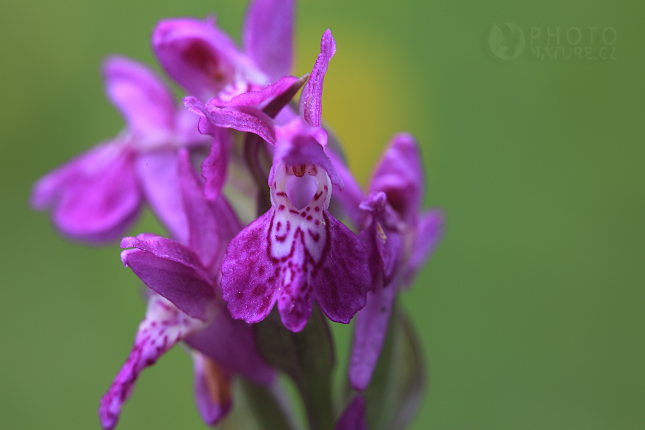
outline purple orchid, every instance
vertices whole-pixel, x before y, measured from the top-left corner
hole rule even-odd
[[[137,216],[143,200],[147,201],[174,238],[182,241],[186,239],[185,222],[175,178],[177,148],[206,144],[210,139],[197,133],[195,117],[176,107],[171,92],[153,72],[143,65],[122,57],[110,57],[104,62],[103,71],[108,97],[122,113],[128,124],[126,130],[115,138],[103,143],[40,179],[34,187],[31,198],[32,206],[39,210],[50,209],[54,225],[66,236],[72,239],[96,243],[113,240],[121,236]]]
[[[340,174],[348,185],[347,191],[336,195],[350,218],[361,230],[360,237],[368,251],[373,288],[368,295],[366,307],[357,314],[349,372],[350,383],[357,390],[362,391],[369,385],[384,342],[395,298],[399,289],[411,284],[416,274],[435,248],[442,235],[443,217],[440,210],[420,211],[425,181],[418,145],[412,136],[399,133],[391,142],[373,175],[368,196],[364,197],[354,180],[341,163],[338,163]]]
[[[179,158],[178,177],[187,223],[188,236],[186,245],[156,235],[148,234],[124,238],[121,244],[121,248],[132,248],[123,251],[121,257],[125,266],[130,268],[152,291],[146,316],[139,328],[131,354],[101,402],[99,413],[104,429],[112,429],[116,424],[123,404],[129,397],[139,374],[143,369],[155,363],[158,358],[180,341],[187,343],[193,352],[196,379],[195,392],[198,408],[205,422],[212,425],[225,415],[230,408],[229,383],[232,373],[239,373],[260,384],[270,384],[274,378],[274,371],[261,359],[256,350],[252,331],[249,325],[231,318],[219,297],[220,270],[226,244],[242,227],[223,196],[214,202],[205,200],[199,178],[192,167],[186,150],[181,150]]]
[[[277,301],[283,324],[294,332],[302,330],[311,315],[314,299],[330,320],[347,324],[357,311],[365,305],[365,296],[371,285],[365,249],[358,238],[328,212],[333,184],[342,189],[342,179],[325,153],[327,134],[321,126],[321,103],[323,83],[328,64],[336,49],[332,34],[328,29],[323,36],[320,53],[300,99],[300,115],[284,126],[276,125],[269,116],[258,109],[197,104],[194,99],[185,100],[188,108],[206,117],[215,125],[254,133],[275,146],[273,164],[268,178],[272,206],[270,210],[243,230],[229,245],[222,268],[222,293],[232,316],[250,323],[264,320]]]

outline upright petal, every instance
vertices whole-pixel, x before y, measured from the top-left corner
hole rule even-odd
[[[177,173],[177,152],[174,148],[160,151],[148,152],[139,154],[136,159],[136,170],[147,201],[155,215],[168,231],[173,239],[184,244],[188,243],[188,233],[186,216],[183,206],[178,183],[179,179]]]
[[[294,0],[256,0],[250,4],[243,30],[243,41],[246,52],[262,71],[266,73],[269,77],[273,81],[289,73],[292,67],[293,49]]]
[[[424,183],[424,176],[421,155],[416,140],[409,134],[398,134],[393,138],[372,178],[370,192],[385,192],[389,204],[398,212],[405,223],[411,224],[416,217],[423,197]]]
[[[213,322],[199,332],[185,339],[186,343],[210,358],[216,361],[223,371],[237,373],[259,384],[268,385],[275,381],[276,373],[261,357],[256,346],[252,326],[242,321],[232,319],[226,309],[222,309],[217,314]]]
[[[96,243],[110,241],[119,238],[136,218],[141,204],[141,194],[133,166],[133,153],[124,142],[114,141],[96,147],[45,176],[36,183],[32,192],[31,200],[33,207],[40,210],[51,208],[53,223],[64,235],[72,239]]]
[[[232,405],[231,392],[231,380],[230,375],[219,366],[217,362],[206,356],[198,352],[193,352],[194,373],[195,375],[194,390],[195,398],[198,410],[204,422],[209,426],[213,426],[219,422],[229,411]]]
[[[113,56],[107,58],[103,64],[103,73],[108,98],[116,105],[126,119],[130,130],[138,134],[140,138],[154,140],[165,137],[173,129],[175,108],[172,94],[163,82],[154,72],[138,62],[123,57]]]
[[[329,62],[336,52],[336,44],[329,28],[322,37],[320,54],[318,56],[308,82],[303,90],[300,99],[300,112],[306,122],[315,127],[321,127],[321,122],[322,106],[321,104],[324,78],[328,67]]]
[[[154,364],[158,359],[183,338],[202,328],[202,323],[185,315],[166,300],[154,294],[149,301],[145,318],[139,327],[131,353],[107,392],[103,397],[98,411],[102,426],[106,430],[114,429],[118,421],[123,403],[129,399],[141,370]]]
[[[339,419],[335,427],[335,430],[368,430],[365,414],[365,398],[359,394],[345,410]]]
[[[215,290],[209,274],[203,266],[199,258],[190,248],[168,239],[150,234],[142,234],[135,237],[127,237],[122,240],[121,248],[136,248],[122,251],[121,258],[124,265],[131,268],[136,275],[151,289],[172,302],[178,308],[192,317],[208,322],[214,315],[216,309]]]

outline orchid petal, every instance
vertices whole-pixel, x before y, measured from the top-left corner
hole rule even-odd
[[[169,232],[171,237],[178,242],[186,244],[188,240],[188,230],[186,217],[178,184],[177,165],[177,154],[175,149],[143,153],[137,157],[135,167],[147,201],[154,213]]]
[[[324,214],[329,238],[329,248],[321,266],[315,276],[314,297],[327,317],[332,321],[348,324],[351,319],[366,303],[366,294],[371,288],[372,283],[365,249],[358,237],[339,221],[329,214]]]
[[[151,70],[138,62],[119,56],[107,57],[103,64],[103,73],[108,97],[118,108],[127,120],[130,130],[148,139],[153,139],[161,136],[165,137],[173,128],[175,111],[174,100],[172,94],[160,78]]]
[[[349,382],[356,391],[362,391],[366,389],[370,382],[378,361],[387,333],[390,317],[398,288],[394,285],[380,286],[367,295],[367,304],[356,316],[355,321],[354,336],[349,367]]]
[[[381,191],[386,193],[388,202],[400,215],[404,222],[410,224],[416,216],[423,196],[424,182],[424,176],[421,155],[416,140],[409,134],[397,134],[391,141],[372,179],[370,191],[375,192]]]
[[[185,315],[166,300],[154,294],[149,301],[145,318],[139,327],[132,350],[127,360],[114,380],[109,390],[103,397],[98,411],[102,426],[106,430],[114,429],[118,421],[123,403],[128,400],[133,390],[140,372],[153,364],[179,341],[201,328],[203,324]]]
[[[363,222],[364,216],[364,212],[358,207],[364,198],[363,192],[360,186],[343,161],[331,148],[327,147],[325,152],[331,161],[339,175],[344,185],[343,189],[334,190],[332,194],[332,201],[337,200],[345,214],[356,227],[360,227]]]
[[[243,40],[246,52],[264,72],[268,75],[271,80],[275,80],[289,73],[292,67],[293,43],[294,0],[255,0],[249,7],[244,25]]]
[[[230,390],[231,386],[230,376],[220,368],[217,362],[197,352],[193,352],[193,359],[195,376],[194,389],[195,398],[198,410],[204,422],[209,426],[213,426],[219,422],[230,410],[232,403]]]
[[[251,132],[261,137],[269,143],[274,144],[276,139],[272,119],[261,111],[253,107],[243,106],[235,106],[222,108],[211,105],[204,105],[196,99],[192,97],[185,97],[184,102],[185,106],[191,111],[207,118],[215,126],[227,128],[232,128],[244,132]]]
[[[321,105],[324,78],[328,67],[329,62],[336,52],[336,43],[329,29],[324,32],[321,42],[321,48],[308,82],[301,95],[300,102],[300,112],[306,122],[315,127],[321,127],[322,103]]]
[[[131,268],[136,275],[151,289],[172,302],[176,306],[191,317],[206,321],[212,317],[216,303],[215,298],[215,290],[211,283],[209,274],[203,266],[199,258],[190,248],[168,239],[150,234],[142,234],[136,237],[125,237],[121,243],[121,248],[137,248],[122,251],[121,258],[124,265]]]
[[[42,210],[51,207],[53,224],[67,237],[92,243],[100,243],[117,239],[132,223],[138,214],[141,203],[141,195],[133,167],[133,153],[121,141],[113,141],[94,148],[55,170],[39,180],[32,191],[31,201],[34,208]]]
[[[238,373],[258,384],[267,385],[275,381],[276,373],[259,355],[255,342],[252,326],[242,321],[232,319],[226,309],[221,309],[211,324],[199,332],[184,340],[187,344],[214,360],[226,371]]]
[[[284,76],[276,82],[256,91],[249,91],[236,96],[226,102],[219,102],[218,99],[213,99],[209,101],[209,105],[213,104],[218,107],[229,106],[258,106],[264,103],[268,100],[279,97],[279,96],[293,88],[295,83],[299,82],[299,79],[293,76]],[[297,92],[297,88],[293,93]]]
[[[272,217],[275,211],[272,209],[243,229],[229,244],[222,267],[222,277],[221,284],[223,301],[227,302],[231,316],[236,319],[242,319],[249,323],[261,322],[270,312],[279,294],[280,267],[275,267],[267,248],[267,239],[270,229]]]
[[[422,214],[418,222],[414,244],[404,277],[406,286],[411,284],[415,276],[431,255],[442,238],[444,230],[444,216],[442,211],[435,209]]]
[[[364,397],[359,395],[352,402],[345,410],[339,419],[335,427],[335,430],[369,430],[367,424],[365,413],[365,401]]]
[[[159,61],[164,69],[171,77],[191,94],[202,99],[207,99],[214,96],[234,80],[237,66],[236,61],[240,55],[233,41],[226,35],[215,27],[212,20],[201,21],[194,19],[172,19],[159,21],[152,34],[152,47]]]

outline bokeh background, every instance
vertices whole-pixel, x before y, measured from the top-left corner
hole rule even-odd
[[[324,29],[331,28],[339,46],[325,82],[323,113],[345,144],[349,161],[364,185],[372,166],[392,134],[405,129],[418,136],[427,171],[426,205],[443,207],[448,215],[445,239],[413,288],[402,299],[421,337],[432,383],[411,429],[645,429],[645,148],[645,9],[636,1],[431,1],[301,0],[298,8],[296,73],[305,73],[312,67]],[[98,429],[97,404],[127,355],[144,309],[135,275],[121,266],[118,244],[98,249],[66,242],[57,235],[44,214],[30,212],[27,201],[31,185],[40,176],[121,129],[122,119],[104,97],[98,66],[105,55],[118,52],[154,65],[148,36],[158,18],[217,14],[221,26],[237,38],[246,1],[39,1],[0,3],[0,94],[1,286],[0,419],[4,429]],[[122,416],[119,429],[202,429],[192,398],[192,367],[188,355],[177,347],[144,374]],[[580,28],[585,58],[566,59],[571,47],[565,34],[570,27]],[[502,30],[516,26],[525,34],[523,52],[519,33],[506,51],[495,38],[493,25]],[[158,228],[148,213],[131,233]],[[540,58],[534,53],[561,46],[558,58]],[[337,331],[342,356],[349,338],[346,326]],[[560,40],[546,37],[560,28]]]

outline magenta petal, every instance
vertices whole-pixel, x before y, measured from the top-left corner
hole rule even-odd
[[[220,195],[226,179],[229,157],[231,141],[230,130],[224,128],[212,126],[209,121],[210,131],[214,138],[209,154],[202,163],[201,168],[202,175],[205,179],[204,192],[206,198],[212,201],[216,200]]]
[[[300,112],[306,122],[315,127],[321,127],[321,122],[322,106],[321,104],[324,78],[328,67],[329,62],[336,52],[336,43],[329,29],[324,32],[321,42],[321,48],[308,82],[303,90],[300,100]]]
[[[121,243],[121,248],[137,248],[122,251],[121,258],[126,267],[130,267],[137,276],[151,289],[169,300],[182,311],[194,318],[206,321],[212,317],[215,304],[215,291],[208,274],[193,251],[185,246],[165,238],[149,234],[143,234],[136,237],[125,237]]]
[[[418,212],[423,193],[424,177],[421,155],[416,140],[409,134],[397,134],[391,141],[372,179],[370,191],[375,192],[381,191],[386,193],[388,202],[398,212],[405,223],[412,223]]]
[[[133,153],[124,143],[115,141],[97,147],[78,157],[39,180],[32,193],[32,205],[39,210],[51,207],[53,223],[65,235],[73,239],[97,243],[113,240],[122,235],[136,217],[141,203],[141,195],[133,167]]]
[[[208,105],[221,106],[259,106],[261,110],[263,104],[268,100],[276,98],[280,96],[291,88],[298,80],[298,78],[291,76],[284,76],[276,82],[265,87],[258,91],[249,91],[241,94],[224,103],[220,103],[217,99],[213,99]]]
[[[229,411],[232,404],[230,396],[228,392],[230,383],[227,375],[222,375],[216,370],[209,368],[212,363],[209,359],[203,356],[199,353],[193,353],[194,371],[195,374],[194,391],[195,398],[198,410],[204,422],[209,426],[213,426],[219,422]],[[220,385],[226,385],[224,388]]]
[[[237,67],[236,60],[240,55],[233,41],[215,27],[213,19],[202,21],[194,19],[172,19],[160,21],[152,32],[152,47],[161,65],[171,77],[191,94],[205,100],[214,96],[234,79]]]
[[[212,124],[218,127],[231,128],[244,132],[250,132],[258,135],[268,142],[274,144],[276,139],[272,119],[260,110],[253,107],[243,106],[237,106],[221,108],[213,105],[205,105],[193,97],[185,97],[184,104],[190,111],[206,117]]]
[[[186,339],[186,343],[202,353],[215,360],[218,364],[228,371],[238,373],[259,384],[268,385],[275,380],[276,373],[260,356],[256,347],[252,326],[242,321],[232,319],[226,309],[221,309],[214,321],[205,328],[194,335]]]
[[[364,397],[359,395],[352,402],[345,410],[339,419],[335,427],[335,430],[369,430],[367,424],[365,413],[365,401]]]
[[[130,130],[148,138],[153,138],[160,135],[165,137],[173,128],[175,108],[172,94],[157,75],[151,70],[139,63],[123,57],[113,56],[107,58],[103,64],[103,71],[107,94],[109,98],[119,109],[127,120]]]
[[[267,249],[267,243],[271,219],[275,212],[273,208],[250,224],[231,241],[228,247],[222,267],[222,278],[221,283],[223,300],[227,302],[231,316],[236,319],[241,319],[249,323],[254,323],[262,320],[268,315],[277,299],[279,288],[280,274],[276,272],[276,267],[270,259]]]
[[[405,275],[405,282],[408,286],[412,282],[417,273],[425,263],[432,253],[442,238],[444,229],[444,216],[442,210],[431,210],[420,216],[417,224],[416,237]]]
[[[269,76],[272,81],[288,74],[291,69],[293,53],[294,0],[255,0],[249,7],[244,27],[243,40],[246,52],[265,73]]]
[[[329,237],[329,248],[320,268],[316,271],[314,281],[314,297],[327,317],[334,322],[349,323],[356,312],[366,305],[366,295],[372,286],[366,251],[358,237],[339,221],[327,213],[325,219]]]
[[[178,184],[177,165],[177,154],[175,149],[143,153],[138,156],[136,162],[136,169],[147,201],[154,213],[169,232],[172,238],[178,242],[186,244],[188,239],[188,231],[186,218]]]
[[[145,318],[139,327],[132,350],[127,360],[114,380],[109,390],[103,397],[98,411],[102,426],[107,430],[113,429],[118,421],[122,405],[130,396],[140,373],[144,369],[152,365],[166,352],[185,336],[200,328],[200,324],[189,318],[165,300],[157,296],[153,296],[149,302]]]
[[[368,294],[366,306],[356,315],[355,322],[354,337],[349,368],[349,382],[356,391],[362,391],[367,388],[374,372],[387,334],[389,320],[392,310],[397,291],[395,284],[384,287],[380,286]]]

